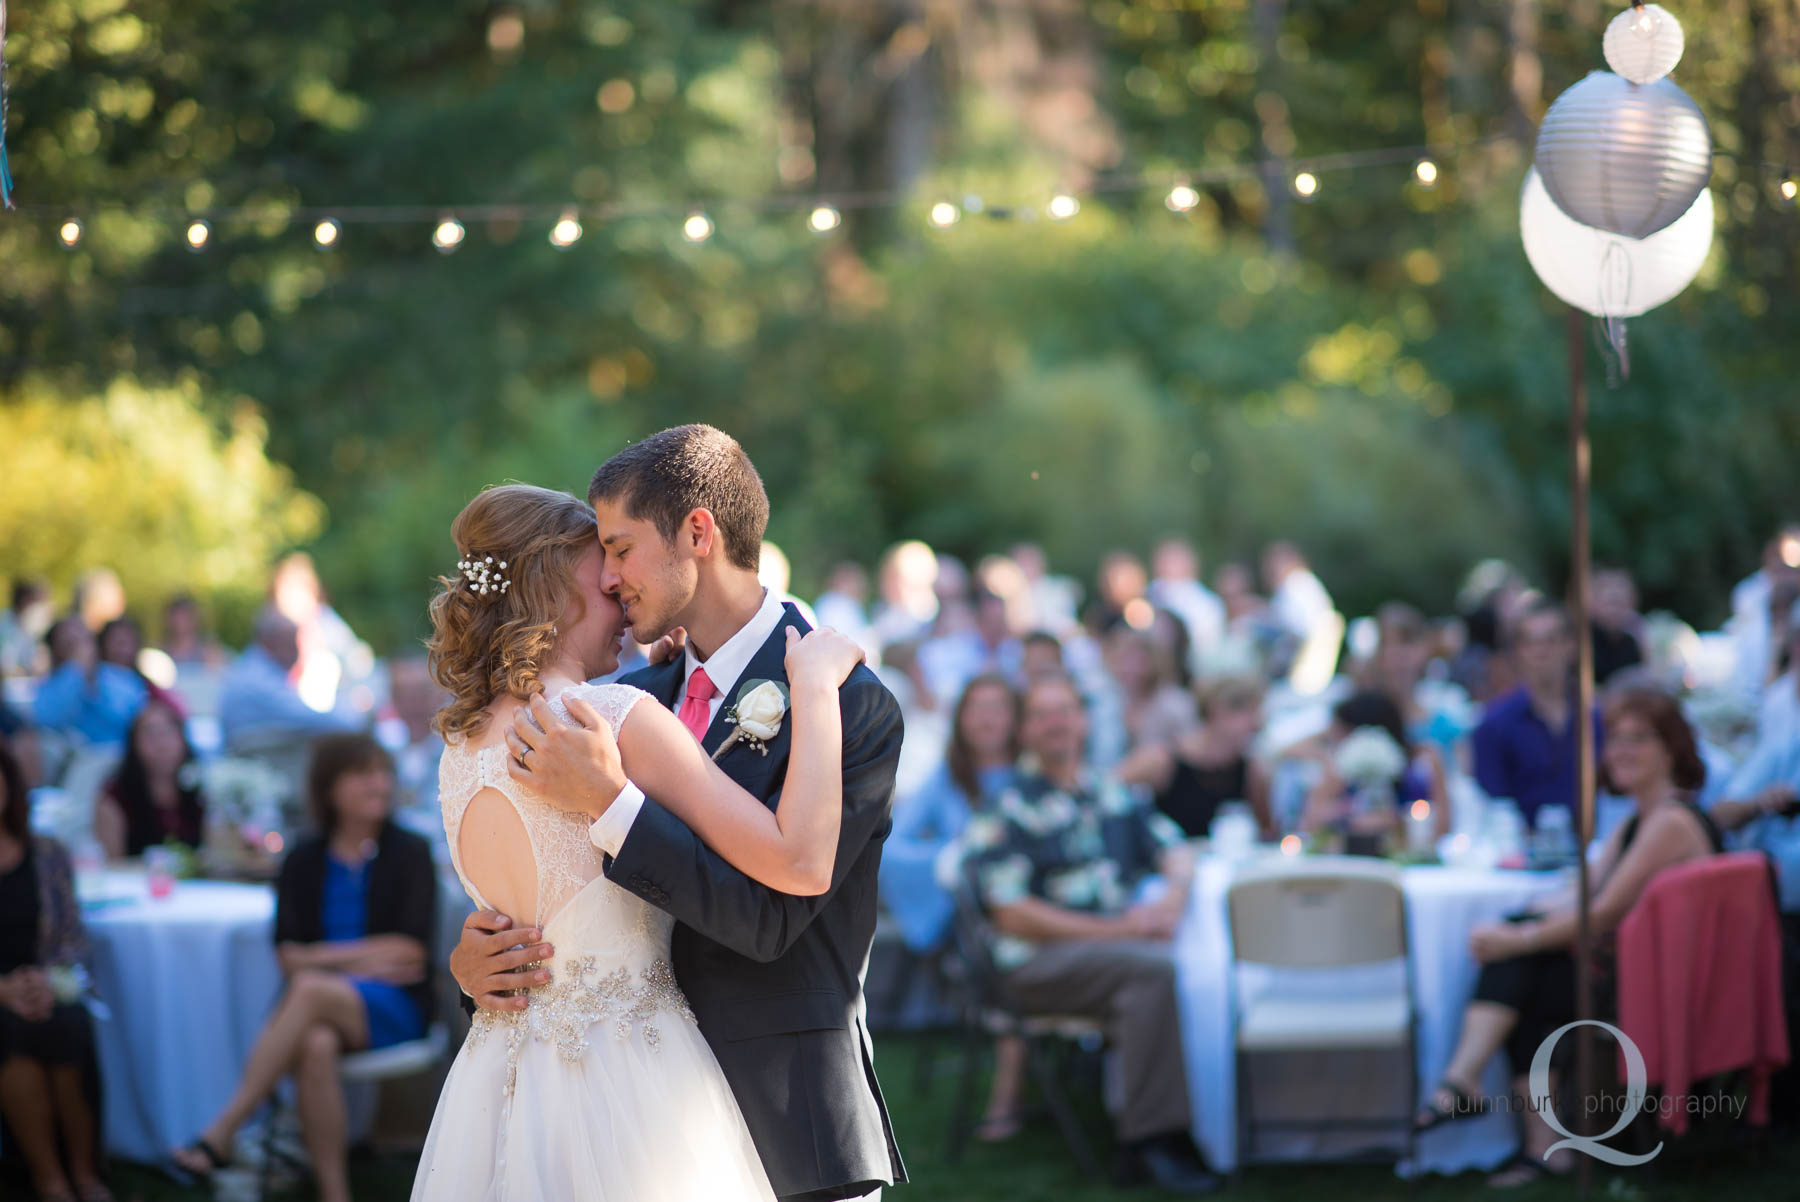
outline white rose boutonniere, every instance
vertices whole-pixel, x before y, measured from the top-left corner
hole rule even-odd
[[[746,682],[725,718],[736,728],[712,756],[715,762],[740,741],[767,755],[767,742],[776,737],[789,707],[789,694],[784,686],[774,681],[763,680]]]

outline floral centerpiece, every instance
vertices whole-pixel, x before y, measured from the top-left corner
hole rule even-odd
[[[1355,854],[1380,854],[1386,850],[1386,834],[1393,810],[1395,785],[1401,778],[1407,766],[1406,754],[1389,733],[1377,727],[1365,726],[1353,730],[1338,746],[1333,757],[1333,768],[1349,794],[1349,806],[1343,821],[1345,849]]]
[[[289,778],[265,762],[248,758],[228,757],[188,764],[183,770],[183,785],[198,788],[206,799],[206,825],[199,863],[212,875],[265,877],[271,873],[274,854],[280,847],[283,806],[292,788]]]

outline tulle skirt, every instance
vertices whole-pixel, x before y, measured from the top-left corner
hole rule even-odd
[[[526,1038],[519,1050],[511,1106],[507,1106],[508,1032],[500,1027],[462,1047],[442,1091],[411,1196],[415,1202],[770,1202],[773,1194],[735,1100],[710,1048],[691,1020],[666,1013],[658,1017],[654,1042],[638,1027],[620,1035],[609,1022],[597,1023],[587,1031],[588,1047],[577,1060],[564,1060],[555,1043]]]

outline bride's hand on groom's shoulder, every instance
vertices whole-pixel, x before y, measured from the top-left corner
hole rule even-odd
[[[786,628],[787,647],[785,661],[790,687],[817,685],[837,689],[865,658],[863,650],[855,641],[831,627],[820,627],[802,636],[795,627]]]
[[[541,695],[532,699],[528,708],[518,709],[506,738],[509,750],[508,771],[515,781],[528,786],[550,805],[596,819],[605,813],[627,782],[612,728],[586,701],[570,693],[566,706],[573,725],[558,717]]]
[[[676,627],[648,648],[646,654],[648,663],[653,666],[664,664],[681,656],[686,651],[687,633],[684,627]]]

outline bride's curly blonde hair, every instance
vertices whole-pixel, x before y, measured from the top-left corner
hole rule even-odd
[[[574,571],[582,556],[598,547],[594,512],[571,494],[527,485],[509,484],[485,489],[460,512],[450,529],[460,562],[492,559],[507,588],[495,584],[486,590],[465,576],[439,577],[441,589],[428,608],[434,632],[426,645],[431,675],[453,698],[435,717],[435,726],[446,739],[472,737],[483,729],[490,704],[501,695],[526,700],[542,690],[538,677],[554,652],[555,626],[576,594]]]

